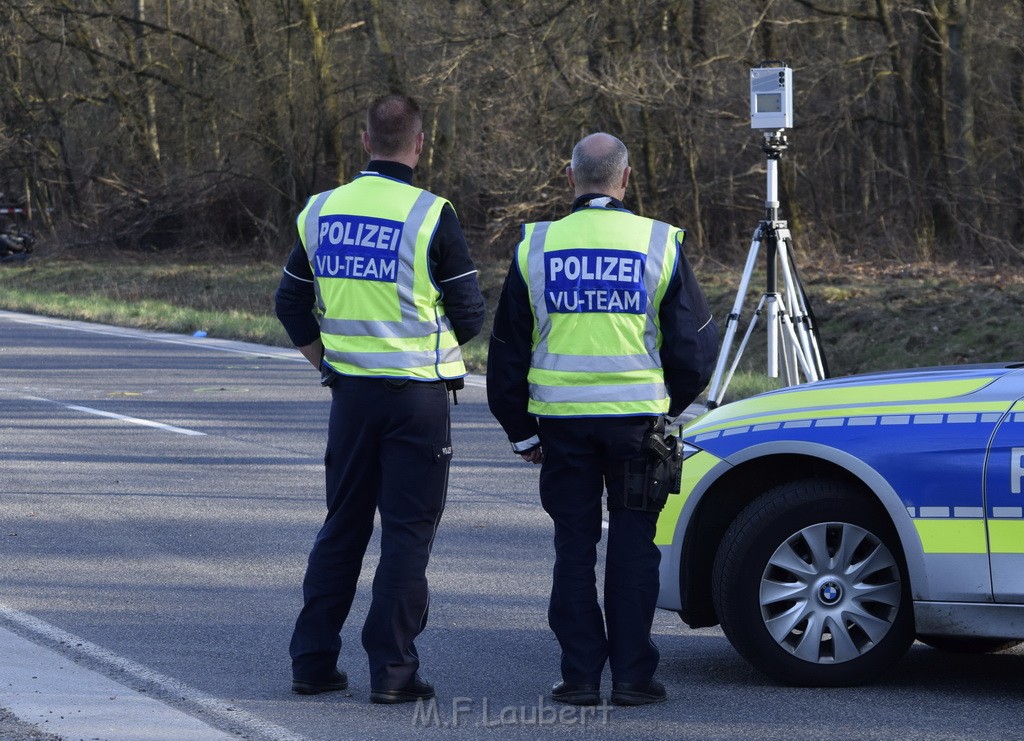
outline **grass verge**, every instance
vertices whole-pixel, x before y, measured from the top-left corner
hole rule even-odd
[[[1024,276],[991,267],[880,262],[829,261],[801,267],[802,278],[820,329],[822,347],[833,376],[904,367],[1024,360]],[[0,264],[0,309],[187,334],[202,330],[210,336],[280,346],[291,346],[273,313],[273,298],[283,263],[252,259],[235,253],[194,255],[111,253],[96,258],[43,250],[24,264]],[[694,266],[723,333],[735,299],[742,267],[697,260]],[[756,325],[725,399],[738,398],[781,385],[766,376],[766,331]],[[496,303],[506,265],[480,264],[481,285],[491,314]],[[734,353],[765,286],[762,274],[753,275],[733,347]],[[485,370],[488,327],[464,349],[468,365],[475,373]]]

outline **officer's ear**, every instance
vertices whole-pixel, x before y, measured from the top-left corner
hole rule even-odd
[[[425,139],[424,132],[420,131],[416,136],[415,145],[415,155],[419,156],[422,151]]]
[[[631,167],[627,165],[624,169],[622,177],[622,181],[621,186],[624,191],[628,189],[628,182],[631,172]]]
[[[364,149],[367,154],[372,156],[373,152],[369,134],[367,131],[363,131],[361,137],[362,144]]]
[[[571,188],[575,189],[576,186],[571,165],[566,167],[565,173]]]

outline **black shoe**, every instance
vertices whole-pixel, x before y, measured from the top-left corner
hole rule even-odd
[[[336,670],[333,675],[324,680],[316,680],[312,681],[293,679],[292,686],[292,691],[299,694],[313,695],[328,692],[339,691],[347,689],[348,685],[347,675],[343,672]]]
[[[665,688],[658,680],[652,679],[647,682],[630,683],[624,682],[614,682],[611,697],[611,702],[616,705],[631,706],[664,702],[668,698]]]
[[[552,701],[574,705],[583,705],[587,706],[600,704],[599,684],[579,684],[564,681],[560,681],[552,687],[551,694]]]
[[[426,700],[436,697],[433,685],[421,679],[417,673],[405,687],[391,690],[371,690],[370,697],[371,702],[381,704],[392,704],[412,702],[419,700]]]

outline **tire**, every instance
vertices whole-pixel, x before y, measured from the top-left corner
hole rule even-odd
[[[966,636],[919,635],[916,639],[931,647],[945,652],[965,654],[979,654],[1000,652],[1014,647],[1020,644],[1022,640],[1016,640],[997,638]]]
[[[882,509],[851,484],[827,480],[804,480],[781,485],[766,492],[745,508],[727,530],[713,566],[712,597],[723,630],[735,649],[760,672],[785,685],[822,687],[859,685],[876,679],[906,652],[914,638],[913,612],[905,563],[894,528]]]

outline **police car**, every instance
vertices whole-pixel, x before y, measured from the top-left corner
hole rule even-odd
[[[1000,650],[1024,641],[1024,363],[882,372],[795,386],[722,405],[694,419],[682,431],[685,449],[681,492],[669,498],[658,522],[656,541],[662,551],[660,607],[675,611],[693,628],[720,624],[729,641],[754,667],[780,683],[809,686],[853,685],[874,679],[903,655],[915,638],[938,649],[973,652]]]

